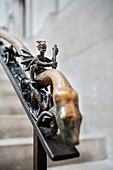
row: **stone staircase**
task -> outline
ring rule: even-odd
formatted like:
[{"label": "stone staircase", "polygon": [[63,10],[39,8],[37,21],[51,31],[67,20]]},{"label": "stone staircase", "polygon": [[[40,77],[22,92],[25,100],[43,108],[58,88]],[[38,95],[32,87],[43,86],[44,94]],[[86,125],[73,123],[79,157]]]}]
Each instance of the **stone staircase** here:
[{"label": "stone staircase", "polygon": [[23,109],[21,104],[9,80],[6,74],[1,65],[0,66],[0,170],[10,170],[15,169],[19,170],[24,169],[22,170],[32,169],[32,126],[26,114]]}]

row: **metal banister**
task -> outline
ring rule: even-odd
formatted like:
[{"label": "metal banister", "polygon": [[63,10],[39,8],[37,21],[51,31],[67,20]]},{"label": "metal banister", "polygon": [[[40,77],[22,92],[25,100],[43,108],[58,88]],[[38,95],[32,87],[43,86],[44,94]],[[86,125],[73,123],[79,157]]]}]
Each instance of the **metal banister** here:
[{"label": "metal banister", "polygon": [[25,100],[22,95],[20,86],[19,81],[16,75],[16,74],[20,74],[24,77],[25,75],[21,67],[18,64],[18,67],[16,67],[12,64],[8,64],[7,66],[3,60],[2,56],[0,56],[0,61],[2,65],[12,84],[18,96],[29,119],[32,124],[34,132],[33,135],[33,170],[46,170],[47,168],[47,153],[51,160],[56,161],[68,159],[80,156],[78,151],[75,147],[74,145],[69,145],[59,136],[53,133],[52,133],[50,129],[46,127],[38,127],[30,111],[26,101]]}]

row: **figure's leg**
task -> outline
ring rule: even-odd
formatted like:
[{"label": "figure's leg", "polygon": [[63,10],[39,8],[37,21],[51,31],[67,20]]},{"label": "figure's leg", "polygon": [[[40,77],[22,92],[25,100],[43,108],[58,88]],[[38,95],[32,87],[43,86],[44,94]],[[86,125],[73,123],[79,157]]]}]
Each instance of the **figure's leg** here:
[{"label": "figure's leg", "polygon": [[31,65],[30,68],[30,77],[31,81],[34,81],[34,73],[37,68],[38,70],[38,66],[36,65]]},{"label": "figure's leg", "polygon": [[34,80],[34,74],[35,68],[34,70],[34,65],[31,65],[30,68],[30,76],[31,80]]}]

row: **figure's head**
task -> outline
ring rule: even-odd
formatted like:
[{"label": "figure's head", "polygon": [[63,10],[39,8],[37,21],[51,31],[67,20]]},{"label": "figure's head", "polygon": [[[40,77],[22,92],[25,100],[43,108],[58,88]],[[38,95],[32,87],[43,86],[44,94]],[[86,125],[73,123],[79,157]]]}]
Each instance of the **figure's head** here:
[{"label": "figure's head", "polygon": [[82,116],[79,110],[78,101],[78,94],[73,90],[71,94],[68,92],[64,90],[60,92],[60,90],[55,96],[55,100],[57,112],[56,114],[58,127],[60,131],[60,134],[65,141],[67,141],[67,143],[76,144],[80,143],[79,142],[79,137],[80,127],[82,119]]},{"label": "figure's head", "polygon": [[35,41],[39,44],[38,45],[37,47],[40,52],[46,52],[47,44],[46,46],[46,41]]}]

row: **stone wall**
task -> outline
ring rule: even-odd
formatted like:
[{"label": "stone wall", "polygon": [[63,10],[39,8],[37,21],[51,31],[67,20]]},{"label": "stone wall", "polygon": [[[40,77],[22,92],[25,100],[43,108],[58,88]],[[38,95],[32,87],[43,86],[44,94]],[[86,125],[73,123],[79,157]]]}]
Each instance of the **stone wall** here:
[{"label": "stone wall", "polygon": [[[36,32],[37,33],[32,40],[32,43],[27,42],[29,47],[36,44],[34,42],[39,39],[45,39],[49,45],[47,55],[51,57],[51,49],[54,43],[57,43],[59,48],[59,53],[58,57],[59,65],[58,69],[62,71],[65,74],[79,94],[80,104],[80,109],[83,115],[83,121],[81,131],[81,139],[86,139],[92,140],[96,138],[99,140],[104,137],[105,141],[104,145],[100,145],[99,153],[103,154],[102,153],[103,148],[105,148],[107,155],[108,160],[112,163],[113,155],[113,149],[112,145],[113,137],[112,133],[113,123],[113,91],[112,87],[113,81],[113,24],[113,1],[100,0],[96,1],[89,0],[71,1],[72,0],[64,1],[59,0],[57,6],[57,12],[50,16],[46,19],[41,30]],[[94,149],[95,147],[96,143],[92,146]],[[32,52],[36,52],[35,48]],[[88,148],[85,151],[87,152]]]}]

